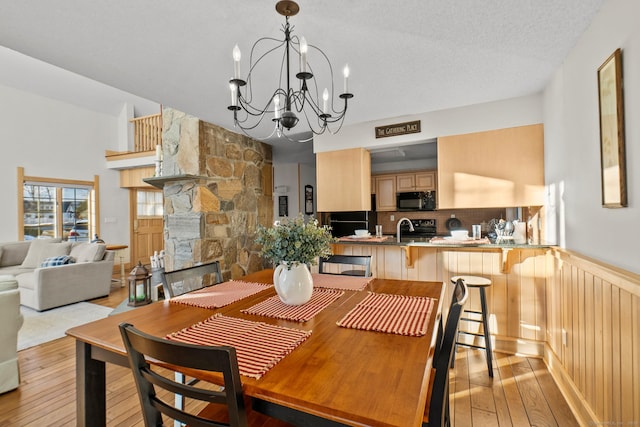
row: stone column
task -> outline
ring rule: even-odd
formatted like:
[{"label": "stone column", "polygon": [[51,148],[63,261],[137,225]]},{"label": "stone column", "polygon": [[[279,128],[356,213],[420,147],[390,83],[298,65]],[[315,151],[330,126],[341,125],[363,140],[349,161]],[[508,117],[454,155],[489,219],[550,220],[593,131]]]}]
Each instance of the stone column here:
[{"label": "stone column", "polygon": [[271,191],[272,150],[271,146],[227,130],[172,109],[164,108],[163,113],[163,177],[177,176],[181,179],[168,181],[164,186],[165,210],[165,248],[167,256],[166,264],[169,271],[218,260],[221,264],[225,280],[238,277],[263,269],[263,262],[254,243],[257,223],[268,226],[273,218],[273,205]]}]

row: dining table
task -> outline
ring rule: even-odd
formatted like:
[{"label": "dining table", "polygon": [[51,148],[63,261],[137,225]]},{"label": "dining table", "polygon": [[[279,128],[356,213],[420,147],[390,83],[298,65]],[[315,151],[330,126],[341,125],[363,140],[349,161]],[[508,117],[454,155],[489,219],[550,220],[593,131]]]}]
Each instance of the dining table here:
[{"label": "dining table", "polygon": [[[343,289],[310,318],[292,320],[264,315],[251,310],[277,295],[273,286],[265,286],[258,291],[220,307],[214,308],[163,300],[70,329],[66,333],[76,339],[76,368],[77,426],[107,426],[106,363],[129,367],[118,325],[125,322],[153,336],[167,337],[201,324],[212,317],[288,328],[305,333],[304,339],[259,377],[241,375],[243,393],[250,398],[254,409],[297,425],[310,426],[420,426],[425,408],[437,336],[441,323],[445,286],[443,282],[371,278],[362,289]],[[370,297],[391,296],[430,299],[432,308],[425,316],[421,333],[413,334],[345,327],[346,319]],[[236,280],[260,284],[273,284],[273,270],[265,269]],[[331,283],[331,275],[320,275],[324,282]],[[200,372],[201,379],[209,379],[206,372]]]}]

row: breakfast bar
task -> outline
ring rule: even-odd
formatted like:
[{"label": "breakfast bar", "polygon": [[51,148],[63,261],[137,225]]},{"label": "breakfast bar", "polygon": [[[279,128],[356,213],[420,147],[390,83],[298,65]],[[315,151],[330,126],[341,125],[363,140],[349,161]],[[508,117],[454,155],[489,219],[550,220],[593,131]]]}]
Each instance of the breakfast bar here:
[{"label": "breakfast bar", "polygon": [[[544,297],[552,285],[553,266],[550,255],[553,246],[504,243],[499,244],[491,243],[476,244],[451,242],[443,243],[405,239],[398,243],[394,236],[383,241],[341,239],[333,245],[334,253],[348,255],[371,255],[371,269],[374,277],[385,279],[449,282],[451,276],[470,275],[488,277],[493,283],[487,292],[490,326],[498,350],[538,355],[543,355],[546,326],[548,322]],[[472,293],[467,304],[469,309],[480,310],[480,300],[476,293]],[[450,298],[451,288],[447,287],[447,298]]]}]

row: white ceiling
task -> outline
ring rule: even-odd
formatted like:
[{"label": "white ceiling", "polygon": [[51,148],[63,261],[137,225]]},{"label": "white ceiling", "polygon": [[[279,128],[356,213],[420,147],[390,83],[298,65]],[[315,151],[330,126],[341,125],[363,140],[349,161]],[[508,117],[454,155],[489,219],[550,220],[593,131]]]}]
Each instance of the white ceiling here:
[{"label": "white ceiling", "polygon": [[[541,91],[577,41],[605,0],[403,0],[394,2],[378,0],[299,0],[300,14],[291,18],[295,33],[323,50],[331,60],[336,74],[336,85],[341,88],[340,70],[346,62],[351,69],[350,90],[356,95],[349,106],[346,125],[527,95]],[[247,71],[249,50],[255,40],[263,36],[280,37],[284,18],[275,12],[275,0],[214,1],[210,0],[109,0],[0,0],[0,45],[152,101],[178,109],[233,130],[228,82],[233,72],[231,49],[237,43],[243,51],[243,71]],[[55,87],[56,97],[69,96],[71,102],[81,103],[80,98],[91,93],[72,85],[35,77],[29,73],[17,72],[12,76],[13,85],[27,90],[30,86]]]}]

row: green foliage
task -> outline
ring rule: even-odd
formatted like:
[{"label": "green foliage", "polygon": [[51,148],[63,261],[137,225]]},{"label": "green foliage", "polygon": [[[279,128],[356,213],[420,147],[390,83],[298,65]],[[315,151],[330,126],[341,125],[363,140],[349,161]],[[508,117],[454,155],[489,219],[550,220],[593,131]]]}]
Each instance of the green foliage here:
[{"label": "green foliage", "polygon": [[331,243],[337,240],[330,235],[330,227],[326,226],[319,227],[316,219],[305,223],[303,216],[300,215],[294,219],[287,218],[282,221],[275,223],[273,227],[268,228],[258,225],[256,243],[262,245],[261,255],[277,264],[281,261],[291,262],[289,266],[301,263],[315,265],[317,257],[332,255]]}]

